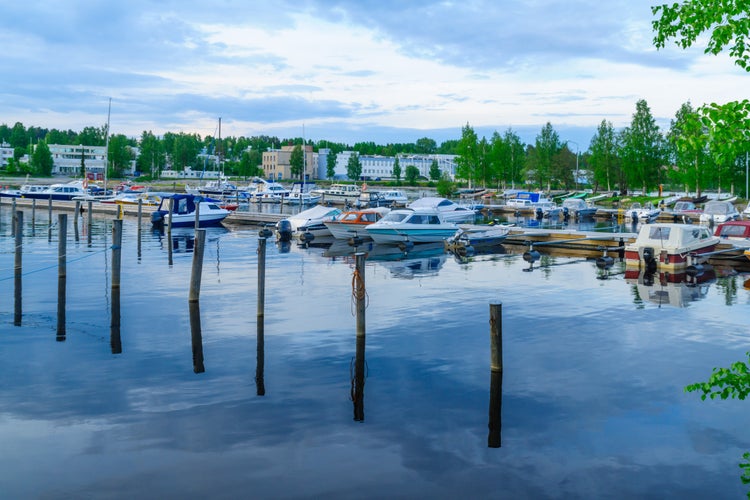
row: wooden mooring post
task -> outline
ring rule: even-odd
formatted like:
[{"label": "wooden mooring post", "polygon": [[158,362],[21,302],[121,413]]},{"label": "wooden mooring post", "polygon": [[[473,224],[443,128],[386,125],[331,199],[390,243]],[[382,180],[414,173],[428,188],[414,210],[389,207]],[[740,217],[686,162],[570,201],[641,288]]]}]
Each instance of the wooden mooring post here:
[{"label": "wooden mooring post", "polygon": [[167,235],[168,265],[171,266],[173,265],[173,253],[172,230],[172,215],[174,212],[174,198],[170,198],[168,206],[169,206],[169,219],[167,225]]},{"label": "wooden mooring post", "polygon": [[49,221],[48,228],[48,241],[51,241],[52,235],[53,218],[52,217],[52,200],[51,195],[48,199],[48,223]]},{"label": "wooden mooring post", "polygon": [[121,276],[121,259],[122,231],[123,221],[118,219],[113,220],[112,235],[112,281],[111,286],[113,293],[117,288],[119,291]]},{"label": "wooden mooring post", "polygon": [[267,238],[271,235],[271,231],[265,228],[259,232],[258,247],[257,253],[258,255],[257,300],[257,316],[259,319],[264,317],[265,287],[265,266],[266,254]]},{"label": "wooden mooring post", "polygon": [[491,368],[490,398],[489,409],[489,424],[488,447],[493,448],[497,448],[501,447],[501,438],[502,418],[501,414],[502,404],[502,379],[503,371],[502,348],[502,303],[490,304],[490,334]]},{"label": "wooden mooring post", "polygon": [[137,220],[137,256],[140,261],[141,255],[142,228],[142,215],[143,199],[139,197],[138,201]]},{"label": "wooden mooring post", "polygon": [[22,319],[22,255],[23,233],[23,212],[14,212],[14,223],[15,249],[14,272],[14,326],[20,326]]},{"label": "wooden mooring post", "polygon": [[195,374],[205,372],[201,324],[199,300],[198,301],[189,302],[189,313],[191,332],[191,340],[193,363],[193,370]]},{"label": "wooden mooring post", "polygon": [[93,211],[92,209],[93,205],[92,201],[88,201],[87,204],[87,243],[90,247],[92,243],[92,234],[91,234],[93,222]]},{"label": "wooden mooring post", "polygon": [[12,200],[11,212],[12,216],[11,229],[11,237],[15,237],[16,225],[17,205],[16,200],[14,197]]},{"label": "wooden mooring post", "polygon": [[203,258],[205,245],[206,231],[205,229],[199,229],[195,231],[195,243],[193,251],[192,269],[190,279],[189,302],[198,302],[200,295],[200,291],[202,272]]},{"label": "wooden mooring post", "polygon": [[365,320],[366,300],[365,275],[365,268],[366,252],[357,252],[355,255],[355,266],[354,287],[353,291],[356,303],[355,309],[356,311],[356,333],[357,337],[364,337],[366,333],[366,324]]},{"label": "wooden mooring post", "polygon": [[58,214],[58,292],[57,315],[57,334],[56,339],[59,341],[64,341],[66,337],[66,256],[67,234],[67,214]]},{"label": "wooden mooring post", "polygon": [[257,296],[257,310],[256,363],[256,373],[255,377],[256,387],[256,393],[259,397],[265,395],[264,370],[264,314],[265,292],[265,269],[267,238],[273,234],[266,227],[259,231],[258,247],[257,251],[258,257]]},{"label": "wooden mooring post", "polygon": [[74,239],[77,243],[79,240],[79,233],[78,222],[80,214],[81,205],[81,201],[76,201],[75,206],[75,210],[73,219],[74,223],[73,225],[74,227]]}]

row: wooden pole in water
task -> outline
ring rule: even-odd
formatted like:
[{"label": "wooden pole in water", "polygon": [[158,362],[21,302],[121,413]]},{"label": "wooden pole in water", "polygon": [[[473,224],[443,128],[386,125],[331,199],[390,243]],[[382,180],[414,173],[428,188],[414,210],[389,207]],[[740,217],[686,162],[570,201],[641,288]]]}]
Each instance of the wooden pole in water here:
[{"label": "wooden pole in water", "polygon": [[110,330],[110,338],[111,354],[122,354],[122,346],[120,330],[120,289],[118,288],[112,290],[112,310]]},{"label": "wooden pole in water", "polygon": [[256,374],[255,378],[256,386],[256,393],[259,397],[265,395],[264,374],[264,315],[257,315],[256,358]]},{"label": "wooden pole in water", "polygon": [[491,375],[490,394],[488,447],[495,448],[501,447],[501,426],[502,388],[503,362],[502,357],[502,303],[490,304],[490,333],[491,355]]},{"label": "wooden pole in water", "polygon": [[264,316],[265,286],[265,271],[266,249],[267,238],[264,236],[260,236],[258,242],[258,281],[257,304],[257,317],[261,320]]},{"label": "wooden pole in water", "polygon": [[52,233],[52,227],[53,223],[52,214],[52,199],[51,194],[48,199],[48,219],[49,223],[48,228],[48,241],[51,241]]},{"label": "wooden pole in water", "polygon": [[137,225],[137,253],[139,260],[141,256],[142,223],[142,211],[143,201],[141,197],[138,200]]},{"label": "wooden pole in water", "polygon": [[195,218],[194,227],[196,230],[200,228],[200,202],[196,200],[195,207]]},{"label": "wooden pole in water", "polygon": [[113,235],[112,242],[112,282],[111,287],[114,294],[115,289],[119,290],[120,286],[121,266],[121,255],[122,233],[122,229],[123,221],[116,218],[113,222],[112,235]]},{"label": "wooden pole in water", "polygon": [[22,255],[23,233],[23,212],[14,212],[15,230],[14,229],[15,241],[14,283],[14,325],[21,326],[22,310]]},{"label": "wooden pole in water", "polygon": [[365,265],[366,253],[358,251],[355,255],[356,262],[354,282],[354,293],[356,301],[356,333],[357,337],[364,337],[366,332],[365,316],[366,302],[365,275]]},{"label": "wooden pole in water", "polygon": [[15,237],[16,223],[17,205],[16,200],[14,197],[12,200],[11,214],[12,213],[11,233],[11,237]]},{"label": "wooden pole in water", "polygon": [[205,229],[197,229],[195,232],[195,244],[193,252],[192,270],[190,279],[189,302],[195,302],[199,301],[200,291],[203,259],[205,243],[206,231]]},{"label": "wooden pole in water", "polygon": [[169,199],[169,217],[167,225],[167,234],[168,256],[168,264],[171,266],[173,263],[173,257],[172,228],[172,216],[174,213],[174,199],[173,197]]},{"label": "wooden pole in water", "polygon": [[76,200],[74,216],[73,218],[74,224],[73,223],[74,229],[74,239],[77,243],[79,240],[79,233],[78,222],[80,214],[81,208],[81,202]]},{"label": "wooden pole in water", "polygon": [[90,247],[92,243],[92,233],[91,235],[92,230],[93,218],[92,201],[88,201],[87,204],[87,243]]},{"label": "wooden pole in water", "polygon": [[66,255],[67,233],[67,214],[58,214],[58,285],[57,325],[57,341],[64,341],[66,336]]},{"label": "wooden pole in water", "polygon": [[189,302],[189,313],[191,332],[191,338],[193,361],[193,365],[194,373],[201,373],[205,372],[202,337],[199,300],[193,302]]}]

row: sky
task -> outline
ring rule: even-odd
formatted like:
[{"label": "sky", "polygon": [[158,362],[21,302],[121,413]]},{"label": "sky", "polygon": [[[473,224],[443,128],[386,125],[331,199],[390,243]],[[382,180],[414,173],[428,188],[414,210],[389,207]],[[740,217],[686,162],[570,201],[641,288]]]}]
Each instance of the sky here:
[{"label": "sky", "polygon": [[460,138],[462,126],[470,125],[480,138],[512,129],[527,143],[532,143],[548,121],[573,150],[585,151],[602,120],[608,120],[617,130],[630,124],[638,100],[645,99],[664,132],[681,105],[689,100],[694,107],[746,98],[750,76],[725,55],[704,55],[702,46],[684,50],[672,45],[658,51],[653,45],[651,6],[660,1],[626,0],[465,0],[461,1],[391,0],[202,1],[180,0],[110,2],[97,0],[19,2],[0,0],[0,46],[3,50],[0,74],[0,123],[76,130],[106,124],[111,99],[110,132],[139,138],[143,131],[217,135],[221,117],[221,137],[262,135],[340,142],[410,143],[427,136],[439,143]]}]

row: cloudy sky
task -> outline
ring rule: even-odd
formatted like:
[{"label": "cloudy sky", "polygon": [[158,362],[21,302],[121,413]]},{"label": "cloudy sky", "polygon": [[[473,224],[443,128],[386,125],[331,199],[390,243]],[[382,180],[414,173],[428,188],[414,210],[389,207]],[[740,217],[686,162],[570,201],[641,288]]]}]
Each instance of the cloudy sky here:
[{"label": "cloudy sky", "polygon": [[412,142],[424,136],[440,141],[460,138],[461,127],[469,123],[481,137],[513,128],[525,142],[532,142],[545,123],[550,122],[563,140],[575,141],[585,151],[597,126],[604,118],[619,128],[629,124],[638,99],[645,99],[661,126],[667,127],[681,104],[689,100],[695,105],[746,98],[750,76],[724,56],[704,56],[701,49],[653,48],[650,6],[660,0],[498,0],[428,1],[386,0],[208,1],[179,0],[110,2],[100,0],[16,2],[2,0],[0,44],[3,48],[0,91],[0,123],[77,130],[106,123],[108,99],[112,98],[111,131],[137,137],[146,129],[159,135],[167,131],[216,135],[218,118],[222,116],[222,136],[270,135],[342,142]]}]

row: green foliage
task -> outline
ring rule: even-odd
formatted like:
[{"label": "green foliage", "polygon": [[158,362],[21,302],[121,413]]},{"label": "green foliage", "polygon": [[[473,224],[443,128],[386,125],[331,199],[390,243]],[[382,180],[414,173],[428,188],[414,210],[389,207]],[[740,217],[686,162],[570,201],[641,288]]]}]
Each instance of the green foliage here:
[{"label": "green foliage", "polygon": [[392,176],[396,179],[397,183],[400,182],[402,172],[398,156],[396,156],[394,160],[394,163],[392,169]]},{"label": "green foliage", "polygon": [[31,164],[35,175],[42,176],[51,176],[53,167],[53,159],[48,146],[44,141],[40,141],[34,150],[31,159]]},{"label": "green foliage", "polygon": [[[739,361],[734,363],[728,368],[714,368],[708,381],[691,384],[685,387],[685,392],[702,392],[701,399],[704,400],[708,397],[711,399],[719,398],[723,400],[730,398],[744,400],[750,392],[750,371],[746,363]],[[750,351],[747,354],[750,361]]]},{"label": "green foliage", "polygon": [[[741,478],[743,484],[750,484],[750,452],[747,452],[742,455],[746,462],[741,462],[739,465],[743,472]],[[748,498],[750,498],[750,491],[748,494]]]},{"label": "green foliage", "polygon": [[448,198],[454,193],[455,189],[455,185],[447,174],[443,174],[437,183],[436,190],[438,195],[442,197]]},{"label": "green foliage", "polygon": [[611,191],[613,183],[617,183],[621,190],[624,186],[619,163],[617,139],[612,123],[603,119],[590,143],[589,149],[591,153],[589,157],[588,162],[592,170],[595,187],[602,186],[606,186],[607,191]]},{"label": "green foliage", "polygon": [[683,185],[694,187],[699,197],[704,183],[704,178],[708,169],[705,168],[708,162],[708,134],[707,127],[702,124],[699,113],[693,109],[689,102],[683,104],[671,124],[667,139],[669,144],[672,148],[672,156],[677,168],[672,177]]},{"label": "green foliage", "polygon": [[622,160],[623,172],[628,185],[642,187],[644,194],[650,188],[662,182],[659,171],[663,161],[663,139],[646,101],[642,99],[636,103],[636,111],[633,116],[630,126],[623,130],[620,134],[620,156]]},{"label": "green foliage", "polygon": [[458,156],[455,161],[456,165],[456,177],[462,179],[468,180],[470,182],[477,177],[478,158],[479,154],[477,136],[472,127],[467,123],[462,129],[462,135],[456,148]]},{"label": "green foliage", "polygon": [[719,2],[712,0],[686,0],[681,3],[665,4],[652,7],[652,14],[658,18],[652,22],[652,27],[655,32],[653,43],[658,48],[663,48],[668,40],[673,39],[678,46],[686,50],[699,40],[706,39],[700,35],[711,33],[703,53],[717,55],[728,47],[730,57],[734,58],[737,65],[750,72],[750,49],[747,45],[747,41],[750,36],[750,23],[747,0],[723,0]]},{"label": "green foliage", "polygon": [[420,174],[419,170],[416,166],[412,165],[407,165],[405,172],[405,180],[409,185],[414,186],[416,185]]},{"label": "green foliage", "polygon": [[361,163],[359,159],[359,155],[355,153],[350,156],[347,165],[347,174],[348,178],[356,181],[360,178],[362,171],[362,167]]},{"label": "green foliage", "polygon": [[113,178],[122,178],[126,172],[130,170],[130,163],[133,158],[133,152],[125,135],[118,134],[111,137],[109,143],[109,147],[107,155],[108,165],[108,177]]},{"label": "green foliage", "polygon": [[430,167],[429,172],[429,176],[430,180],[436,181],[440,179],[441,177],[441,171],[438,164],[437,160],[433,160]]},{"label": "green foliage", "polygon": [[327,156],[326,161],[326,177],[329,179],[333,179],[335,175],[336,157],[333,150],[330,150]]},{"label": "green foliage", "polygon": [[293,178],[300,178],[304,170],[304,154],[301,145],[297,144],[292,150],[289,161],[290,163],[290,173]]}]

